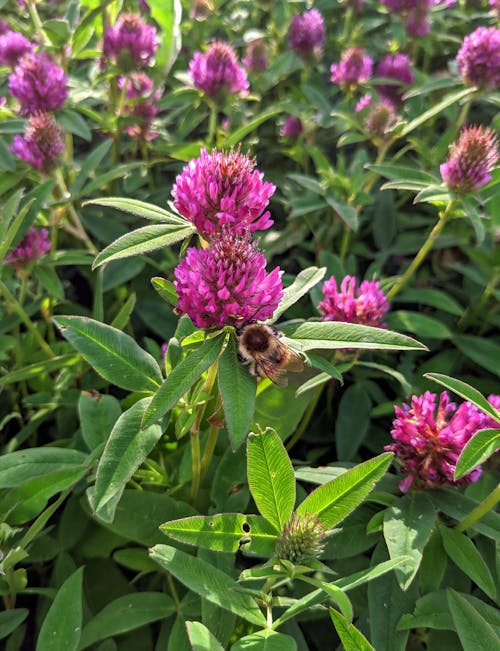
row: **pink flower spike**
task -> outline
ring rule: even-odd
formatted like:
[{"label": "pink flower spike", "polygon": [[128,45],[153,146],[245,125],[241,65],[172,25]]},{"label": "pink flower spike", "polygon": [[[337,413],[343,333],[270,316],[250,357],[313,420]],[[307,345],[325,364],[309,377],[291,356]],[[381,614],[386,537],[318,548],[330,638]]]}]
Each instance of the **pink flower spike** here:
[{"label": "pink flower spike", "polygon": [[313,8],[301,14],[295,15],[292,19],[288,34],[288,40],[290,48],[296,52],[304,61],[308,62],[317,61],[321,56],[326,34],[322,15],[318,10]]},{"label": "pink flower spike", "polygon": [[147,24],[139,14],[128,11],[121,15],[114,26],[109,26],[104,33],[103,44],[103,56],[117,65],[122,71],[127,72],[143,68],[149,65],[153,60],[159,43],[159,39],[155,28]]},{"label": "pink flower spike", "polygon": [[19,158],[40,171],[47,173],[57,164],[58,160],[64,149],[63,131],[58,127],[52,114],[43,112],[38,112],[29,118],[26,124],[24,137],[15,134],[11,148],[12,152]]},{"label": "pink flower spike", "polygon": [[46,52],[34,52],[23,55],[14,70],[9,76],[8,84],[10,93],[21,103],[21,114],[25,116],[41,111],[54,111],[62,107],[68,94],[67,78],[62,68],[56,65]]},{"label": "pink flower spike", "polygon": [[209,45],[206,53],[196,52],[189,64],[189,72],[195,87],[204,92],[208,97],[218,100],[224,100],[227,94],[241,93],[245,96],[248,92],[249,84],[245,70],[239,65],[236,54],[231,45],[220,41],[215,41]]},{"label": "pink flower spike", "polygon": [[489,91],[497,89],[500,85],[500,29],[493,27],[479,27],[465,38],[456,58],[457,68],[467,86],[476,86],[483,90]]},{"label": "pink flower spike", "polygon": [[17,270],[24,269],[44,256],[50,250],[51,244],[48,237],[48,230],[44,228],[38,229],[34,227],[30,227],[24,237],[19,244],[6,258],[6,262],[11,266]]},{"label": "pink flower spike", "polygon": [[377,327],[384,327],[383,318],[390,306],[386,296],[381,289],[378,281],[369,281],[365,280],[357,287],[357,279],[352,276],[345,276],[340,285],[339,291],[336,280],[333,276],[324,283],[322,288],[324,300],[317,305],[323,316],[323,321],[336,321],[359,324]]}]

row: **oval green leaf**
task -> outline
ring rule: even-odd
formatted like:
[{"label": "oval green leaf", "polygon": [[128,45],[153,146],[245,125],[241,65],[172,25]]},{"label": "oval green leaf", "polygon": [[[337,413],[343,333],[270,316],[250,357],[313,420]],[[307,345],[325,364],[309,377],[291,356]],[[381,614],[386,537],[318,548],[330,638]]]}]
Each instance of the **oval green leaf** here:
[{"label": "oval green leaf", "polygon": [[477,432],[469,441],[463,449],[458,459],[454,475],[455,479],[462,477],[470,472],[477,466],[485,461],[496,452],[500,445],[500,429],[485,429]]}]

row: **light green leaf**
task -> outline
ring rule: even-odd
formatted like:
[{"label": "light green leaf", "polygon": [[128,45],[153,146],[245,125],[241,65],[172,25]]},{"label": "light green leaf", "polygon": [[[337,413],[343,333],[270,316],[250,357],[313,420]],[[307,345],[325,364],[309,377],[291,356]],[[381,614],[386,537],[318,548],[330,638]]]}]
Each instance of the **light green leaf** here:
[{"label": "light green leaf", "polygon": [[151,282],[153,287],[163,299],[175,307],[178,302],[178,296],[174,286],[172,282],[168,280],[161,277],[152,277]]},{"label": "light green leaf", "polygon": [[9,488],[17,486],[28,480],[62,470],[69,470],[84,466],[87,461],[87,455],[76,450],[54,447],[40,447],[17,451],[0,456],[0,488]]},{"label": "light green leaf", "polygon": [[6,386],[13,383],[34,378],[39,378],[44,375],[63,368],[75,365],[81,359],[78,354],[73,353],[55,357],[38,362],[4,375],[0,379],[0,387]]},{"label": "light green leaf", "polygon": [[343,615],[348,622],[352,624],[353,616],[353,607],[350,600],[342,589],[332,583],[323,583],[322,588],[328,594],[330,598],[341,610]]},{"label": "light green leaf", "polygon": [[438,339],[444,339],[451,338],[452,333],[447,326],[437,319],[420,313],[403,310],[389,312],[387,316],[387,320],[389,327],[400,330],[404,330],[415,334],[421,337],[426,337]]},{"label": "light green leaf", "polygon": [[186,626],[189,639],[193,651],[224,651],[223,647],[206,626],[204,626],[201,622],[193,621],[186,621]]},{"label": "light green leaf", "polygon": [[296,651],[297,647],[295,640],[291,637],[277,632],[270,629],[265,629],[239,639],[231,648],[231,651]]},{"label": "light green leaf", "polygon": [[57,316],[52,319],[60,329],[62,334],[100,375],[117,386],[132,391],[154,391],[160,386],[162,378],[161,372],[157,362],[150,354],[145,351],[129,336],[115,328],[86,317],[76,316]]},{"label": "light green leaf", "polygon": [[500,638],[495,632],[487,620],[483,618],[473,606],[469,603],[458,593],[450,588],[448,591],[448,603],[455,627],[464,651],[494,651],[500,648]]},{"label": "light green leaf", "polygon": [[112,430],[97,469],[95,487],[91,493],[90,502],[95,515],[104,521],[112,522],[116,508],[127,482],[147,457],[162,435],[162,431],[160,425],[153,425],[141,430],[141,423],[144,413],[150,402],[151,398],[144,398],[136,403],[119,417]]},{"label": "light green leaf", "polygon": [[440,530],[445,551],[458,567],[468,576],[494,601],[496,597],[496,588],[494,580],[490,571],[485,561],[470,538],[463,533],[453,529],[440,525]]},{"label": "light green leaf", "polygon": [[167,545],[156,545],[150,550],[151,558],[181,582],[189,589],[202,597],[226,610],[230,611],[249,622],[264,627],[266,623],[265,618],[254,599],[247,594],[242,592],[238,584],[225,573],[206,562]]},{"label": "light green leaf", "polygon": [[471,402],[492,418],[500,423],[500,412],[496,410],[492,404],[476,389],[461,380],[443,374],[435,373],[425,373],[424,377],[440,384],[465,399]]},{"label": "light green leaf", "polygon": [[84,649],[97,642],[135,629],[155,621],[162,620],[171,615],[175,610],[174,601],[168,596],[160,592],[140,592],[127,594],[109,603],[85,625],[82,633],[79,651]]},{"label": "light green leaf", "polygon": [[428,541],[434,527],[436,519],[436,513],[432,504],[424,494],[413,492],[405,496],[398,502],[386,510],[384,516],[384,536],[391,559],[405,555],[409,559],[395,570],[397,579],[402,590],[406,590],[412,582],[419,568],[423,555],[424,548]]},{"label": "light green leaf", "polygon": [[326,272],[326,267],[316,268],[318,267],[308,267],[300,272],[295,279],[293,283],[284,290],[284,294],[277,308],[274,313],[272,318],[267,321],[267,323],[275,323],[285,311],[294,304],[322,279]]},{"label": "light green leaf", "polygon": [[357,349],[406,350],[426,350],[425,346],[412,338],[380,328],[339,322],[302,322],[283,325],[281,329],[294,346],[304,351],[317,348],[330,349],[352,348]]},{"label": "light green leaf", "polygon": [[494,454],[500,446],[500,429],[485,429],[477,432],[468,442],[462,450],[457,462],[454,477],[456,480],[471,472],[477,466],[485,461]]},{"label": "light green leaf", "polygon": [[408,123],[400,133],[401,137],[405,137],[406,136],[418,127],[437,115],[450,106],[457,105],[459,101],[469,96],[474,92],[474,88],[467,88],[447,95],[439,102],[435,104],[429,109],[420,114],[418,117]]},{"label": "light green leaf", "polygon": [[278,532],[282,531],[284,525],[289,521],[292,514],[295,502],[295,478],[292,464],[280,438],[274,430],[268,429],[261,433],[251,433],[248,438],[247,445],[247,471],[249,488],[260,512],[275,528]]},{"label": "light green leaf", "polygon": [[300,515],[311,514],[317,514],[319,521],[325,529],[330,528],[342,520],[358,506],[372,490],[378,480],[382,478],[390,464],[393,456],[391,453],[384,453],[347,471],[338,477],[314,490],[298,507],[297,511]]},{"label": "light green leaf", "polygon": [[236,130],[225,139],[225,146],[228,147],[235,145],[243,141],[245,137],[259,126],[266,121],[271,119],[283,112],[283,108],[276,108],[260,114],[260,115]]},{"label": "light green leaf", "polygon": [[77,651],[81,636],[82,628],[82,583],[83,567],[80,567],[62,584],[55,597],[42,624],[35,651]]},{"label": "light green leaf", "polygon": [[336,630],[345,651],[375,651],[375,650],[362,634],[361,632],[356,629],[352,623],[339,612],[333,609],[330,609],[330,614]]},{"label": "light green leaf", "polygon": [[256,379],[250,375],[248,368],[238,361],[236,338],[231,336],[227,345],[218,362],[218,383],[224,409],[225,421],[232,449],[237,450],[244,440],[250,430],[255,408],[256,392]]},{"label": "light green leaf", "polygon": [[113,242],[96,256],[93,265],[93,269],[111,261],[144,254],[171,245],[188,237],[195,231],[193,226],[182,226],[167,224],[159,224],[143,227],[135,230],[122,236]]},{"label": "light green leaf", "polygon": [[176,366],[156,393],[145,413],[142,427],[146,427],[155,422],[171,409],[217,358],[220,353],[225,340],[225,335],[220,335],[205,341],[197,350],[190,353]]},{"label": "light green leaf", "polygon": [[191,225],[189,221],[178,215],[156,205],[138,200],[124,197],[100,197],[85,202],[84,205],[93,204],[114,208],[131,214],[167,224],[187,227]]},{"label": "light green leaf", "polygon": [[160,46],[156,55],[157,62],[164,70],[164,74],[168,73],[174,63],[181,48],[181,36],[180,25],[182,14],[182,9],[180,0],[148,0],[148,4],[153,18],[160,26],[162,30],[162,37],[160,42]]}]

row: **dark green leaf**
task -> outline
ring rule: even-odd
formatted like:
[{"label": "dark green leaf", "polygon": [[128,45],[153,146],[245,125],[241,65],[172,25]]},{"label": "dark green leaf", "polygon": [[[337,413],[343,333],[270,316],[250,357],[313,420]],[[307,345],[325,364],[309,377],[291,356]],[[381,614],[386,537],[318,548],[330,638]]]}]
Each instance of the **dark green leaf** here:
[{"label": "dark green leaf", "polygon": [[330,614],[336,630],[345,651],[375,651],[360,631],[355,628],[353,624],[348,621],[341,613],[333,609],[330,609]]},{"label": "dark green leaf", "polygon": [[484,619],[473,606],[466,601],[460,594],[450,588],[448,591],[448,603],[455,627],[464,651],[494,651],[500,647],[500,638],[495,632],[487,620]]},{"label": "dark green leaf", "polygon": [[57,120],[64,129],[88,142],[92,139],[92,134],[84,118],[76,111],[69,109],[63,109],[57,112]]},{"label": "dark green leaf", "polygon": [[86,465],[87,455],[76,450],[53,447],[42,447],[16,451],[0,456],[0,488],[8,488],[17,486],[30,479],[66,469],[70,470]]},{"label": "dark green leaf", "polygon": [[11,633],[25,620],[29,612],[27,608],[17,608],[0,612],[0,639],[7,637]]},{"label": "dark green leaf", "polygon": [[270,629],[265,629],[239,639],[231,648],[231,651],[296,651],[297,647],[295,640],[291,637],[277,632]]},{"label": "dark green leaf", "polygon": [[78,404],[78,409],[83,438],[89,449],[93,450],[106,441],[114,425],[121,413],[120,405],[117,399],[110,395],[102,395],[82,392]]},{"label": "dark green leaf", "polygon": [[308,267],[300,272],[295,279],[293,283],[284,290],[284,294],[272,318],[267,322],[272,323],[276,322],[283,313],[303,296],[323,278],[327,268]]},{"label": "dark green leaf", "polygon": [[369,396],[362,383],[350,385],[342,395],[339,405],[335,427],[335,436],[338,459],[351,460],[354,456],[363,442],[366,434],[370,425],[370,413],[372,404]]}]

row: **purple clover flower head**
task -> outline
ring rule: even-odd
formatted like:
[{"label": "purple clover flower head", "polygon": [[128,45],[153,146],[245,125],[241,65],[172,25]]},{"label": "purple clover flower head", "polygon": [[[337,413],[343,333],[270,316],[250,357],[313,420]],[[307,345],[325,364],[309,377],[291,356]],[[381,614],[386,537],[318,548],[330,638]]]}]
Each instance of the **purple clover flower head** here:
[{"label": "purple clover flower head", "polygon": [[39,112],[30,116],[26,124],[24,137],[17,134],[14,137],[11,149],[16,156],[41,172],[48,173],[57,163],[60,156],[64,150],[63,132],[58,126],[52,114],[44,112]]},{"label": "purple clover flower head", "polygon": [[267,69],[269,62],[267,50],[264,38],[257,38],[250,42],[247,47],[246,53],[242,60],[243,65],[249,70],[255,72],[263,71]]},{"label": "purple clover flower head", "polygon": [[254,169],[255,161],[237,150],[226,153],[214,150],[210,153],[203,149],[199,158],[192,160],[177,177],[172,192],[175,208],[187,219],[192,222],[202,237],[210,240],[225,228],[239,234],[268,229],[273,224],[269,211],[265,211],[270,198],[276,190],[274,185],[263,180],[263,174]]},{"label": "purple clover flower head", "polygon": [[303,130],[303,126],[300,118],[294,115],[289,115],[286,119],[280,131],[280,135],[283,137],[286,137],[292,140],[295,140],[299,137]]},{"label": "purple clover flower head", "polygon": [[352,276],[345,276],[341,282],[339,291],[336,279],[332,275],[323,285],[322,289],[324,300],[319,303],[318,308],[322,314],[322,321],[336,321],[359,324],[377,327],[384,327],[383,318],[390,306],[389,302],[378,281],[362,281],[358,288],[356,278]]},{"label": "purple clover flower head", "polygon": [[301,14],[298,14],[293,17],[289,28],[288,37],[289,46],[306,62],[319,60],[321,56],[326,34],[322,15],[318,10],[314,8]]},{"label": "purple clover flower head", "polygon": [[133,72],[128,79],[121,77],[118,82],[121,89],[125,83],[127,83],[126,94],[126,100],[124,108],[125,115],[138,118],[137,124],[129,124],[125,126],[126,132],[132,137],[139,138],[145,140],[151,140],[155,138],[157,133],[151,130],[153,120],[159,111],[156,103],[160,97],[160,90],[155,90],[153,80],[143,72]]},{"label": "purple clover flower head", "polygon": [[140,69],[147,67],[153,60],[159,43],[159,39],[155,28],[147,24],[138,13],[126,12],[118,18],[115,26],[109,26],[104,33],[103,44],[103,56],[114,63],[124,72]]},{"label": "purple clover flower head", "polygon": [[483,90],[490,91],[500,87],[500,29],[493,27],[479,27],[465,38],[456,58],[457,68],[466,85],[475,86]]},{"label": "purple clover flower head", "polygon": [[478,480],[483,470],[480,466],[459,480],[453,479],[458,458],[464,446],[477,431],[484,428],[489,418],[470,402],[463,402],[457,410],[455,404],[451,402],[446,391],[440,394],[438,406],[436,411],[436,394],[427,391],[421,396],[412,396],[410,405],[404,404],[400,407],[395,407],[396,418],[393,422],[391,433],[395,443],[385,446],[385,450],[394,452],[396,456],[403,464],[402,471],[408,475],[400,484],[400,489],[406,493],[413,484],[417,488],[436,488],[447,485],[455,486],[464,485]]},{"label": "purple clover flower head", "polygon": [[175,279],[174,284],[179,298],[176,311],[188,315],[196,326],[200,328],[221,327],[225,325],[237,326],[253,320],[265,320],[271,317],[276,309],[283,294],[281,276],[283,272],[277,267],[267,275],[264,255],[247,238],[226,230],[205,249],[189,248],[186,256],[174,271]]},{"label": "purple clover flower head", "polygon": [[0,65],[14,68],[17,64],[19,60],[23,55],[33,51],[34,45],[19,32],[12,31],[8,31],[0,35]]},{"label": "purple clover flower head", "polygon": [[415,6],[408,12],[406,20],[406,31],[408,36],[417,37],[426,35],[430,30],[430,20],[431,0],[421,0],[415,4]]},{"label": "purple clover flower head", "polygon": [[373,97],[369,94],[364,94],[358,101],[355,106],[355,112],[360,112],[371,106],[373,102]]},{"label": "purple clover flower head", "polygon": [[62,68],[55,64],[48,54],[44,52],[35,52],[26,54],[20,59],[18,64],[10,75],[8,80],[9,92],[21,103],[21,114],[25,116],[41,111],[54,111],[62,107],[68,95],[67,78]]},{"label": "purple clover flower head", "polygon": [[48,229],[38,229],[34,227],[30,227],[18,246],[6,257],[6,262],[16,270],[20,270],[24,269],[44,256],[50,250],[51,246],[48,236]]},{"label": "purple clover flower head", "polygon": [[376,140],[382,141],[386,140],[391,129],[396,125],[398,118],[393,104],[387,100],[383,100],[376,104],[375,104],[368,114],[364,123],[364,129]]},{"label": "purple clover flower head", "polygon": [[206,53],[196,52],[189,64],[189,72],[195,87],[204,92],[207,96],[216,100],[224,100],[227,94],[239,93],[244,94],[248,93],[249,84],[245,70],[239,65],[236,54],[231,45],[220,41],[215,41],[209,45]]},{"label": "purple clover flower head", "polygon": [[457,142],[452,145],[450,155],[447,161],[440,166],[441,175],[448,188],[458,194],[463,194],[471,192],[483,186],[491,180],[491,172],[499,160],[498,141],[494,132],[489,128],[485,128],[480,125],[474,125],[463,128]]},{"label": "purple clover flower head", "polygon": [[[488,402],[498,411],[500,411],[500,395],[492,394],[488,396]],[[500,423],[492,418],[488,417],[485,426],[487,428],[495,429],[500,428]]]},{"label": "purple clover flower head", "polygon": [[5,21],[1,19],[0,20],[0,35],[2,35],[10,31],[12,31],[8,23]]},{"label": "purple clover flower head", "polygon": [[347,50],[342,57],[339,63],[331,65],[330,69],[332,82],[348,89],[368,80],[371,77],[373,68],[373,61],[367,54],[363,47],[352,47]]},{"label": "purple clover flower head", "polygon": [[386,55],[379,63],[376,70],[376,77],[387,78],[395,80],[399,84],[385,84],[377,85],[377,90],[381,97],[390,102],[396,107],[402,103],[403,87],[407,86],[413,83],[414,79],[414,74],[411,68],[411,62],[409,57],[404,54],[398,53],[394,55]]}]

